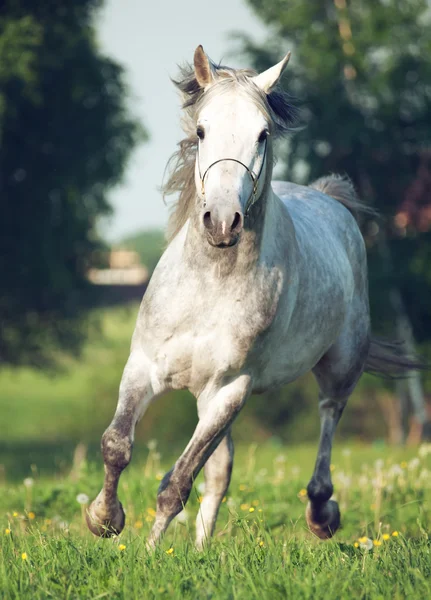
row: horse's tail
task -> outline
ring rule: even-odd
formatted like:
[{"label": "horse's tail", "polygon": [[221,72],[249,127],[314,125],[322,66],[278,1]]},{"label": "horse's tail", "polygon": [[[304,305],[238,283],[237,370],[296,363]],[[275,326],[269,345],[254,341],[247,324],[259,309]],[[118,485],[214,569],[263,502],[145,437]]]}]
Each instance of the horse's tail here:
[{"label": "horse's tail", "polygon": [[406,377],[410,375],[412,370],[428,370],[431,366],[416,356],[409,356],[404,343],[399,341],[386,340],[372,336],[368,355],[365,365],[365,372],[391,379],[396,379]]},{"label": "horse's tail", "polygon": [[330,196],[342,204],[357,218],[357,213],[364,213],[375,217],[378,213],[371,207],[362,202],[358,197],[352,183],[348,177],[334,174],[331,174],[320,178],[310,184],[310,187]]}]

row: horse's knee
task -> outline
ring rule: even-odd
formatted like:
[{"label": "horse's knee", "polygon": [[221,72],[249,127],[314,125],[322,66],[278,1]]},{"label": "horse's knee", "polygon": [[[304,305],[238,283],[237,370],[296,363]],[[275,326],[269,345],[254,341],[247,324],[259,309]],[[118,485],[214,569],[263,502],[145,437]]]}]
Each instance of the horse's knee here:
[{"label": "horse's knee", "polygon": [[131,459],[132,449],[132,444],[129,437],[123,435],[117,430],[113,428],[108,428],[103,435],[101,445],[105,464],[121,471],[128,465]]}]

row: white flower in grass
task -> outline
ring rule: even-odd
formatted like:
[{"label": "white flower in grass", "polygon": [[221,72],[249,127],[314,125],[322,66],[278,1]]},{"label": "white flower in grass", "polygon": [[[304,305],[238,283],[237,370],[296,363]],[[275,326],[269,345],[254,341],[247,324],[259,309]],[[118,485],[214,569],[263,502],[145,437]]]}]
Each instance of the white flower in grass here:
[{"label": "white flower in grass", "polygon": [[345,473],[343,472],[339,472],[334,479],[343,487],[347,488],[351,486],[352,482],[352,478]]},{"label": "white flower in grass", "polygon": [[204,494],[205,492],[205,482],[202,482],[197,485],[197,489],[200,494]]},{"label": "white flower in grass", "polygon": [[373,548],[373,541],[369,538],[365,536],[358,539],[359,545],[359,547],[363,550],[369,551],[370,550]]},{"label": "white flower in grass", "polygon": [[429,454],[431,454],[431,444],[427,443],[428,444],[422,444],[419,449],[418,452],[419,456],[422,458],[426,457]]},{"label": "white flower in grass", "polygon": [[85,505],[88,504],[89,500],[89,496],[84,493],[79,493],[76,498],[77,502],[81,505]]},{"label": "white flower in grass", "polygon": [[420,461],[418,457],[414,458],[408,463],[408,469],[412,471],[417,469],[420,464]]},{"label": "white flower in grass", "polygon": [[26,488],[31,488],[34,484],[34,479],[30,477],[24,479],[23,483]]},{"label": "white flower in grass", "polygon": [[431,481],[431,473],[428,469],[424,468],[423,468],[419,474],[419,476],[418,478],[421,483]]},{"label": "white flower in grass", "polygon": [[157,443],[158,444],[156,439],[152,439],[148,441],[147,446],[150,451],[154,451],[157,447]]},{"label": "white flower in grass", "polygon": [[395,464],[390,467],[388,472],[390,476],[394,477],[398,477],[403,475],[403,470],[399,464]]}]

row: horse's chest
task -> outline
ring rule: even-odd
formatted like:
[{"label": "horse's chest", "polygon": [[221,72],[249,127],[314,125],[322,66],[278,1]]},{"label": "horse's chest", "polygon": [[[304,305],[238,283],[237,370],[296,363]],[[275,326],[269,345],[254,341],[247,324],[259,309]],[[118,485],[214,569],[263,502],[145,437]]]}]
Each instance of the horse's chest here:
[{"label": "horse's chest", "polygon": [[268,312],[254,309],[253,298],[248,298],[247,304],[244,299],[226,298],[219,297],[210,302],[199,302],[196,297],[176,306],[175,317],[173,311],[167,311],[162,326],[154,330],[157,340],[154,347],[153,360],[154,368],[159,384],[174,389],[188,388],[197,395],[210,380],[240,372],[244,365],[257,337],[265,327],[268,321]]}]

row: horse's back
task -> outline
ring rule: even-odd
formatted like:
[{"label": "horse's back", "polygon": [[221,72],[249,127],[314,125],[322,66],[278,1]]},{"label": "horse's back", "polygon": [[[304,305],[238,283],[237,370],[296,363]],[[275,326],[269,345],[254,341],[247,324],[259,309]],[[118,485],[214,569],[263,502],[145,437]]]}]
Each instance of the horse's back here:
[{"label": "horse's back", "polygon": [[323,259],[328,256],[328,251],[332,249],[332,259],[336,259],[335,253],[341,260],[341,256],[345,251],[353,268],[359,262],[362,268],[365,258],[365,247],[363,238],[358,225],[352,213],[340,202],[328,195],[310,187],[282,181],[272,181],[272,188],[287,209],[292,220],[299,245],[304,249],[311,248],[312,253]]}]

